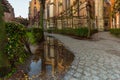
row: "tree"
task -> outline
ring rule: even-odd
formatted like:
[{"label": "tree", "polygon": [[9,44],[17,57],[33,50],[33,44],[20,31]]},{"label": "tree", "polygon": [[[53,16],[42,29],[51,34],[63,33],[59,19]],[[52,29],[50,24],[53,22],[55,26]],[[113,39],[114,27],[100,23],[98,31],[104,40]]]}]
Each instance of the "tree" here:
[{"label": "tree", "polygon": [[[44,15],[45,3],[46,0],[40,0],[40,6],[41,4],[40,8],[41,6],[40,11],[40,26],[42,29],[43,31],[44,27],[44,20],[43,22],[44,18]],[[44,73],[45,71],[45,66],[44,68],[45,62],[44,64],[45,60],[44,55],[42,57],[42,69]],[[44,33],[43,35],[43,40],[44,38]],[[42,52],[44,53],[44,49]]]},{"label": "tree", "polygon": [[3,19],[4,14],[3,16],[3,10],[2,5],[0,0],[0,77],[4,76],[7,71],[6,71],[3,69],[8,69],[9,65],[9,62],[7,57],[5,53],[5,45],[6,41],[5,43],[6,39],[5,27]]},{"label": "tree", "polygon": [[15,22],[17,22],[24,25],[26,28],[28,26],[29,22],[28,20],[24,18],[18,17],[19,18],[15,18]]},{"label": "tree", "polygon": [[44,39],[44,15],[45,3],[46,0],[39,0],[40,2],[40,27],[41,27],[43,32],[42,33],[42,39]]},{"label": "tree", "polygon": [[87,3],[86,7],[87,9],[87,16],[88,20],[87,18],[88,22],[88,36],[87,37],[89,38],[91,34],[92,24],[93,19],[94,21],[94,10],[93,12],[94,6],[92,6],[93,4],[89,1],[91,0],[88,0]]},{"label": "tree", "polygon": [[44,28],[44,20],[43,22],[44,18],[44,14],[45,4],[45,0],[40,0],[40,6],[41,4],[40,9],[40,26],[43,30]]}]

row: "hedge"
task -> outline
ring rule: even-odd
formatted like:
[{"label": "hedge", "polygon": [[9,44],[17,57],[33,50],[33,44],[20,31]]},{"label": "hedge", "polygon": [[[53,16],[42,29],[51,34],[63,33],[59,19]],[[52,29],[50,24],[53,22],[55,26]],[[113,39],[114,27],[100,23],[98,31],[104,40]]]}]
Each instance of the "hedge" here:
[{"label": "hedge", "polygon": [[114,29],[110,29],[110,33],[116,36],[120,37],[120,28],[112,28]]},{"label": "hedge", "polygon": [[[52,30],[48,30],[49,33],[53,33],[51,32],[56,33],[65,34],[70,35],[82,37],[86,37],[87,39],[88,35],[88,28],[86,27],[82,27],[74,29],[70,28],[58,29]],[[93,34],[98,32],[98,30],[94,29],[93,31],[92,29],[90,35],[94,35]]]},{"label": "hedge", "polygon": [[26,38],[26,31],[24,30],[26,30],[24,26],[20,24],[11,22],[5,24],[6,29],[7,39],[6,52],[8,56],[8,60],[9,59],[11,63],[11,67],[15,67],[16,64],[23,63],[25,59],[27,56],[27,54],[25,54],[24,44],[22,40],[25,38]]}]

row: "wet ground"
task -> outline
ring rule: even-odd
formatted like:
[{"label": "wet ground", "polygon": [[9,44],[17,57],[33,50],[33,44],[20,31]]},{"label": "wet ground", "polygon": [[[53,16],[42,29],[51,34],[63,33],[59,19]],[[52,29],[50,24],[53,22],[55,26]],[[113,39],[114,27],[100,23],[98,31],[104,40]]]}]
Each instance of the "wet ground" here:
[{"label": "wet ground", "polygon": [[[32,51],[33,53],[32,57],[30,57],[29,61],[27,61],[26,65],[28,67],[24,67],[27,69],[21,70],[17,73],[19,73],[22,75],[17,76],[18,79],[19,77],[23,80],[25,79],[32,80],[59,80],[63,79],[64,76],[69,67],[74,59],[74,55],[63,46],[63,43],[62,43],[54,38],[50,36],[46,36],[48,37],[45,37],[45,41],[39,45],[37,45],[33,47],[33,46],[31,47],[33,51]],[[15,77],[10,80],[17,80],[15,79],[16,77]],[[24,78],[21,78],[22,77]]]},{"label": "wet ground", "polygon": [[108,32],[98,32],[100,33],[96,34],[93,36],[94,40],[81,40],[70,38],[72,37],[65,36],[58,34],[49,34],[45,33],[45,35],[48,35],[56,37],[56,38],[64,43],[65,48],[66,47],[73,52],[75,56],[74,61],[73,61],[71,66],[65,76],[63,80],[120,80],[120,47],[120,39],[112,35]]}]

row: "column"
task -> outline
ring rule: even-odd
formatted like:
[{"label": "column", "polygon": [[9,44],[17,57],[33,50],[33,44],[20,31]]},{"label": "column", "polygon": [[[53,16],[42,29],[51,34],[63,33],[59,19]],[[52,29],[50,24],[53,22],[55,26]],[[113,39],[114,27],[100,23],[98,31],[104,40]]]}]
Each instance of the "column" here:
[{"label": "column", "polygon": [[119,24],[120,20],[120,18],[119,11],[116,15],[116,27],[119,28],[120,26],[120,22]]},{"label": "column", "polygon": [[98,30],[100,31],[104,31],[104,25],[103,14],[104,6],[103,8],[104,4],[103,6],[104,2],[103,0],[99,0],[99,12],[98,23],[99,21],[98,26]]},{"label": "column", "polygon": [[54,18],[53,17],[55,16],[55,12],[53,11],[55,11],[55,7],[54,0],[50,0],[50,4],[49,7],[50,5],[49,9],[50,13],[49,11],[50,19],[50,27],[53,28],[54,26]]},{"label": "column", "polygon": [[104,31],[104,23],[103,16],[103,12],[104,6],[103,8],[104,4],[104,1],[102,0],[95,0],[95,11],[96,21],[96,25],[97,23],[96,28],[97,26],[99,31]]}]

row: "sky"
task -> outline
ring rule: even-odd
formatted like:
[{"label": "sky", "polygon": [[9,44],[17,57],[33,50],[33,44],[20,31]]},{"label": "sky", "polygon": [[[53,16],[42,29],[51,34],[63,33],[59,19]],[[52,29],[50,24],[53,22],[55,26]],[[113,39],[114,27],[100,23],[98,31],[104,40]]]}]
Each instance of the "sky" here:
[{"label": "sky", "polygon": [[25,18],[28,18],[28,13],[29,9],[28,11],[29,3],[29,1],[32,1],[30,0],[8,0],[10,4],[11,4],[14,9],[15,15],[15,17],[21,16]]}]

